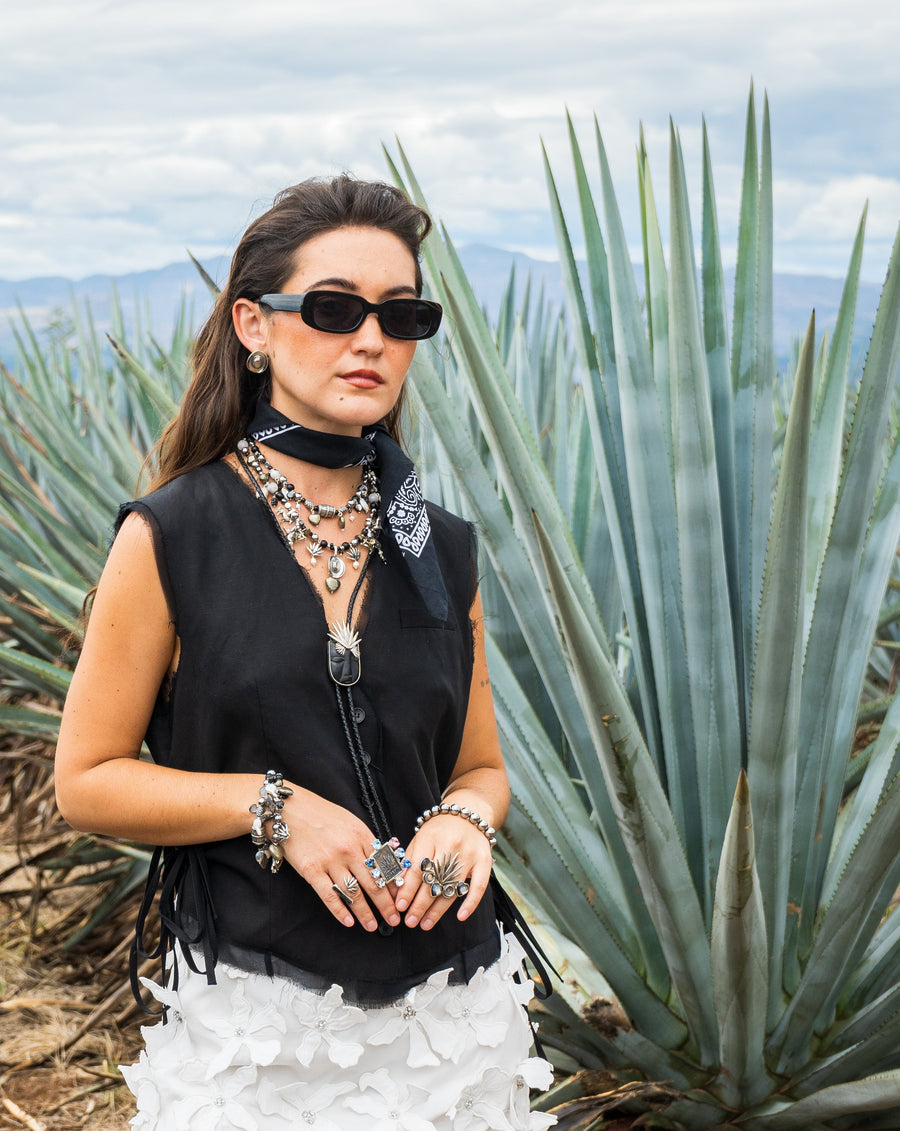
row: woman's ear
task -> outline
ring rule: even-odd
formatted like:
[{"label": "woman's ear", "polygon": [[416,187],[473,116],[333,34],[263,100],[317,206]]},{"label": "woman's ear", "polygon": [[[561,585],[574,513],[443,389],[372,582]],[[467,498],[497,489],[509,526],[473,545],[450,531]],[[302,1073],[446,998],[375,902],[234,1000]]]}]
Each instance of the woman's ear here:
[{"label": "woman's ear", "polygon": [[232,308],[232,317],[236,335],[243,345],[251,352],[259,350],[265,350],[267,339],[268,322],[260,311],[259,304],[245,298],[238,298]]}]

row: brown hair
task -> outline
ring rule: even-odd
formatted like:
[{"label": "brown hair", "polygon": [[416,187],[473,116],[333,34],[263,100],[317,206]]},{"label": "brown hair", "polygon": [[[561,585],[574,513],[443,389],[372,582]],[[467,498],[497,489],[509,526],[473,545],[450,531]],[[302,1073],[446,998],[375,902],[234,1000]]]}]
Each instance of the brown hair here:
[{"label": "brown hair", "polygon": [[[295,269],[295,251],[311,238],[346,226],[375,227],[392,233],[404,242],[414,256],[417,293],[421,293],[420,247],[432,224],[427,213],[408,199],[399,189],[384,183],[361,181],[344,174],[333,178],[313,178],[280,191],[271,208],[249,225],[234,254],[227,281],[217,298],[213,310],[197,336],[193,356],[193,375],[177,415],[166,427],[150,459],[155,467],[151,489],[160,486],[181,474],[225,455],[245,433],[257,398],[268,378],[247,371],[246,363],[249,352],[235,334],[231,308],[239,297],[257,301],[262,294],[278,292]],[[381,423],[399,441],[403,394]]]}]

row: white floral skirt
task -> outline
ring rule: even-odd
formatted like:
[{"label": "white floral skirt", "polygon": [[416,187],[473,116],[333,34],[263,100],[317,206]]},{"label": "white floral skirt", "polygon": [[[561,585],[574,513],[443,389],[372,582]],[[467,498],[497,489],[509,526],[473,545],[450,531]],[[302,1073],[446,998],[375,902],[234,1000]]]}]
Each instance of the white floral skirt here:
[{"label": "white floral skirt", "polygon": [[552,1072],[545,1060],[529,1056],[532,1036],[524,1008],[534,993],[530,980],[515,981],[524,956],[515,938],[505,937],[499,960],[465,985],[448,985],[448,971],[438,972],[390,1006],[364,1009],[344,1003],[338,984],[323,995],[309,991],[284,978],[249,973],[220,963],[216,968],[217,986],[181,965],[178,991],[143,982],[160,1002],[169,1007],[168,1021],[143,1028],[146,1046],[137,1064],[121,1070],[137,1101],[138,1113],[132,1121],[134,1131],[286,1131],[309,1125],[321,1131],[544,1131],[556,1122],[555,1117],[529,1111],[529,1088],[548,1088]]}]

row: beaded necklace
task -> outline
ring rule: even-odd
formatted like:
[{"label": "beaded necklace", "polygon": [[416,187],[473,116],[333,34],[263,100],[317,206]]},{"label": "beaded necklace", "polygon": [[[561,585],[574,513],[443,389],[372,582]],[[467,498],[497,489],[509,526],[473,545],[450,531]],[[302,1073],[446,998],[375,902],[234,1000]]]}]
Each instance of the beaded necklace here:
[{"label": "beaded necklace", "polygon": [[[245,438],[238,442],[238,452],[259,482],[263,494],[291,546],[296,541],[306,542],[312,567],[327,548],[330,552],[326,586],[332,594],[338,590],[346,569],[344,555],[350,560],[354,570],[359,570],[362,547],[377,552],[383,558],[379,537],[381,528],[380,501],[377,477],[372,467],[366,468],[359,486],[347,502],[341,507],[309,501],[289,482],[286,476],[272,466],[253,439]],[[346,528],[347,521],[353,522],[357,512],[366,516],[362,533],[340,543],[333,542],[323,537],[316,530],[322,518],[336,517],[342,530]],[[298,505],[305,507],[308,513],[306,522],[301,516]]]}]

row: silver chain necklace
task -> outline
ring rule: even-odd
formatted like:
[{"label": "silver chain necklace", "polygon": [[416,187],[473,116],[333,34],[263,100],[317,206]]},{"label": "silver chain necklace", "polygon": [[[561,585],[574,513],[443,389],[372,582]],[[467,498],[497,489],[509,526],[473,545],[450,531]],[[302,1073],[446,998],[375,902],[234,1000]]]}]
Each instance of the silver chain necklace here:
[{"label": "silver chain necklace", "polygon": [[[371,467],[366,468],[359,486],[347,502],[341,507],[308,501],[282,473],[272,466],[252,438],[243,438],[237,444],[239,456],[257,478],[262,493],[291,546],[296,542],[306,542],[311,566],[315,566],[319,558],[326,550],[330,550],[326,587],[332,594],[338,590],[346,570],[345,554],[355,571],[359,569],[362,548],[378,552],[383,559],[379,538],[381,528],[380,501],[377,476]],[[353,522],[357,513],[366,515],[362,533],[340,543],[333,542],[321,536],[316,529],[322,518],[337,517],[342,531],[348,521]],[[299,509],[301,505],[308,511],[307,522],[302,518]]]}]

